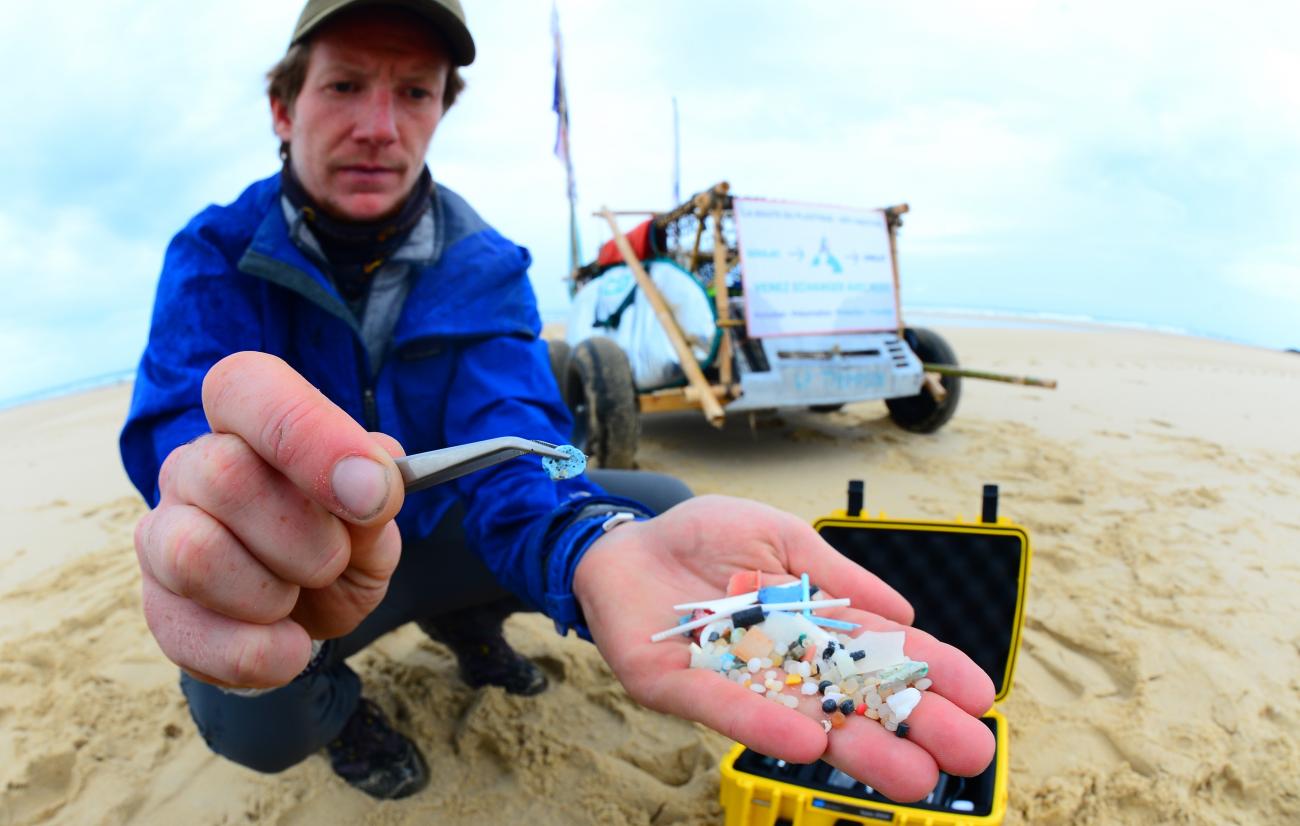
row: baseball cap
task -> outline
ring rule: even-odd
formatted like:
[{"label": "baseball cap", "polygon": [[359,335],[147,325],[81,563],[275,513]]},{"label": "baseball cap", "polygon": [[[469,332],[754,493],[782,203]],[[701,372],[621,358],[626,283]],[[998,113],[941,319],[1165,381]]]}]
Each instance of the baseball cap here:
[{"label": "baseball cap", "polygon": [[475,46],[465,20],[465,16],[459,0],[308,0],[295,27],[291,43],[298,43],[335,15],[346,10],[366,6],[390,6],[406,9],[428,19],[444,36],[457,65],[469,65],[475,58]]}]

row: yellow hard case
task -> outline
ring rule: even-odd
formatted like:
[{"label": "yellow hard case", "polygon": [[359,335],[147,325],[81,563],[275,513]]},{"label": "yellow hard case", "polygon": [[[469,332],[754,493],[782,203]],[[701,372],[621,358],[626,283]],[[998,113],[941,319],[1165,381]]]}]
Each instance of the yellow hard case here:
[{"label": "yellow hard case", "polygon": [[[1019,644],[1032,549],[1027,529],[997,516],[996,486],[985,486],[983,516],[979,521],[899,520],[861,514],[861,483],[850,484],[849,509],[836,511],[813,524],[827,542],[901,591],[916,607],[916,625],[963,649],[991,674],[996,688],[995,702],[1004,699],[1011,689]],[[996,736],[995,760],[982,776],[969,780],[946,778],[952,782],[977,784],[982,793],[974,808],[962,812],[924,801],[911,804],[894,803],[859,783],[847,786],[853,780],[822,763],[800,768],[767,758],[737,744],[722,761],[720,798],[727,826],[848,826],[886,823],[936,826],[1003,823],[1007,805],[1009,732],[1006,718],[994,708],[982,718]],[[962,633],[969,633],[970,645],[959,644]],[[976,600],[975,608],[959,604],[970,597]],[[951,614],[949,623],[934,615]],[[824,779],[839,778],[838,788]]]}]

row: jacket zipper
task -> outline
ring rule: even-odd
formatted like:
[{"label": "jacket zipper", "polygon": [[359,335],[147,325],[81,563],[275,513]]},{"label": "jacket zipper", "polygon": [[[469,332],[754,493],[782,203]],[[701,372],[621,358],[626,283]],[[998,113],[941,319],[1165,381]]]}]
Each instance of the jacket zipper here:
[{"label": "jacket zipper", "polygon": [[363,415],[367,429],[370,431],[379,431],[378,412],[374,390],[372,386],[366,385],[363,389]]}]

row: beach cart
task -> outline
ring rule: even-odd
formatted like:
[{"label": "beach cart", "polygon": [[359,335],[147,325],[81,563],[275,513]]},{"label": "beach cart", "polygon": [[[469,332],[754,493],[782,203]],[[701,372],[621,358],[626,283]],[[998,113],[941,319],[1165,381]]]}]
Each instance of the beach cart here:
[{"label": "beach cart", "polygon": [[[551,342],[552,367],[576,423],[572,441],[603,467],[633,467],[642,415],[684,409],[700,409],[709,423],[721,428],[727,416],[797,408],[829,413],[851,402],[883,400],[894,423],[914,433],[933,433],[950,420],[959,402],[963,375],[1033,383],[1043,382],[962,370],[950,345],[936,331],[904,325],[900,309],[896,238],[907,204],[869,210],[738,197],[724,181],[664,213],[601,212],[614,235],[595,260],[571,274],[571,306],[564,340]],[[628,233],[619,228],[618,215],[649,215]]]}]

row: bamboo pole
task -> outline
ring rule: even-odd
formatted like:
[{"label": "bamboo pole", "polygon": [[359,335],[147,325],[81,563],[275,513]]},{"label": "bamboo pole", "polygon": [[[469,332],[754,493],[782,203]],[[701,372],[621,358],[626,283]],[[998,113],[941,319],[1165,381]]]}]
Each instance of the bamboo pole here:
[{"label": "bamboo pole", "polygon": [[625,235],[618,226],[615,216],[604,208],[602,214],[609,224],[617,247],[636,278],[638,286],[648,298],[679,359],[690,385],[700,394],[700,403],[706,418],[711,425],[721,428],[726,416],[713,393],[670,308],[637,257]]},{"label": "bamboo pole", "polygon": [[697,230],[691,255],[688,271],[691,275],[695,275],[699,265],[700,249],[704,228],[703,216],[699,216],[697,223]]},{"label": "bamboo pole", "polygon": [[718,355],[720,384],[729,389],[732,383],[732,359],[731,338],[727,324],[730,320],[729,311],[728,290],[726,281],[727,267],[727,249],[722,229],[723,210],[720,201],[712,209],[714,245],[714,284],[716,317],[721,327],[721,339]]},{"label": "bamboo pole", "polygon": [[1058,386],[1056,380],[1014,375],[978,370],[950,365],[925,363],[923,367],[926,372],[946,376],[954,376],[966,378],[980,379],[1027,386],[1034,386],[1054,389]]},{"label": "bamboo pole", "polygon": [[883,210],[887,227],[893,284],[894,300],[898,335],[900,339],[904,338],[904,325],[901,310],[901,289],[896,244],[896,229],[899,223],[899,216],[909,211],[908,204],[902,204]]},{"label": "bamboo pole", "polygon": [[936,404],[942,405],[947,398],[947,390],[942,384],[939,376],[932,372],[926,372],[923,377],[923,387],[929,393]]}]

